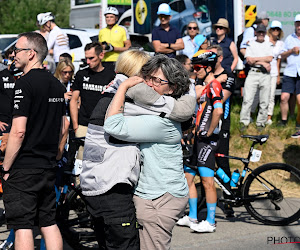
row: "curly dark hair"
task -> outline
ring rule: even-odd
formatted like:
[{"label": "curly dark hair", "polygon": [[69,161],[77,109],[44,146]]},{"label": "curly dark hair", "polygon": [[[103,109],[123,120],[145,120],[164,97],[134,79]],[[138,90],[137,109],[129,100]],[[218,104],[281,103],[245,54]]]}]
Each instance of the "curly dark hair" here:
[{"label": "curly dark hair", "polygon": [[173,91],[174,92],[170,95],[175,98],[179,98],[181,96],[189,90],[190,82],[188,72],[184,68],[180,62],[174,58],[170,58],[162,54],[158,54],[151,58],[142,68],[140,73],[143,78],[147,76],[153,75],[160,68],[164,75],[169,82],[168,84]]}]

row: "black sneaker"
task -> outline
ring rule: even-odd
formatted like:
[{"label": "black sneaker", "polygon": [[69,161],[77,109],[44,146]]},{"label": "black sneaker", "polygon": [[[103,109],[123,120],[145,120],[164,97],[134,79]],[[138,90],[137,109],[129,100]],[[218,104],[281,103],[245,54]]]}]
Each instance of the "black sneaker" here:
[{"label": "black sneaker", "polygon": [[291,138],[298,139],[296,138],[300,138],[300,130],[297,131],[297,132],[291,135]]},{"label": "black sneaker", "polygon": [[278,122],[277,126],[280,127],[285,127],[287,125],[287,121],[280,120],[282,121]]}]

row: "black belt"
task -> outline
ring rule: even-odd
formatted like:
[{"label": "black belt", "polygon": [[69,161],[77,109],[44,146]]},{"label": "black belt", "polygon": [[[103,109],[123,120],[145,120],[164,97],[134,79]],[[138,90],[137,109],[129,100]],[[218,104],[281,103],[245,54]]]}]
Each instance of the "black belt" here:
[{"label": "black belt", "polygon": [[264,73],[259,69],[255,68],[254,68],[249,69],[254,72]]}]

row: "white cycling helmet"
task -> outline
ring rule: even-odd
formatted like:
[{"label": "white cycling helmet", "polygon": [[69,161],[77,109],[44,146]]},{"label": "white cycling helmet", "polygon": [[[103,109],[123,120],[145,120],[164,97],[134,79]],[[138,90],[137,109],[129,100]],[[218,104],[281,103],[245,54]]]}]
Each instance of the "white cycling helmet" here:
[{"label": "white cycling helmet", "polygon": [[114,7],[107,7],[104,13],[104,15],[109,14],[113,14],[117,16],[119,15],[119,11]]},{"label": "white cycling helmet", "polygon": [[37,15],[37,20],[39,25],[41,26],[43,25],[49,21],[50,21],[54,20],[54,16],[51,12],[47,12],[45,13],[41,13]]}]

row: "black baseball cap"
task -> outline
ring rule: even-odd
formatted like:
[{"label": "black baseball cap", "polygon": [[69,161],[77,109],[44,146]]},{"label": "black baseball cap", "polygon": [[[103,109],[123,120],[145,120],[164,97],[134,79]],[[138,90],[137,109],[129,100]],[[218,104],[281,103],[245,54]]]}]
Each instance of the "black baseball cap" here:
[{"label": "black baseball cap", "polygon": [[259,24],[255,30],[257,32],[262,32],[266,33],[266,28],[263,24]]}]

